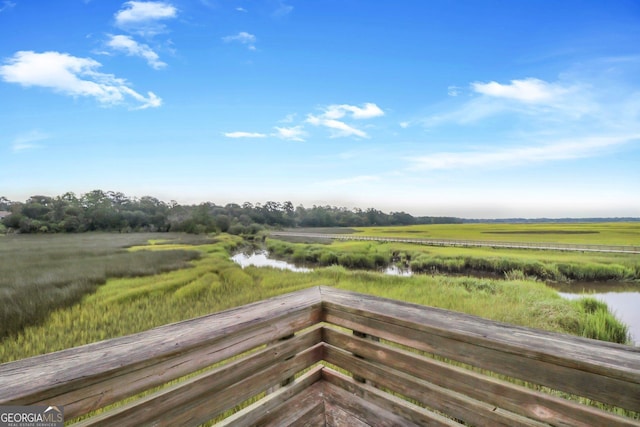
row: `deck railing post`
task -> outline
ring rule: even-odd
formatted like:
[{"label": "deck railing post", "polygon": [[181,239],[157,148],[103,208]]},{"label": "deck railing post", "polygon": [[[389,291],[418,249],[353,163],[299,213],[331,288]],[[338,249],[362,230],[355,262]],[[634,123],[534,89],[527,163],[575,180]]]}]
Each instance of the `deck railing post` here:
[{"label": "deck railing post", "polygon": [[[353,333],[354,336],[365,339],[370,339],[368,340],[379,342],[380,338],[358,331],[354,330]],[[357,375],[354,374],[353,377],[354,380],[363,383],[367,383],[371,385],[374,385],[364,377]],[[364,359],[364,357],[354,352],[353,353],[354,356],[360,359]]]},{"label": "deck railing post", "polygon": [[[267,394],[271,394],[280,388],[289,385],[296,379],[292,376],[286,378],[282,381],[281,381],[279,385],[274,386],[267,389]],[[294,334],[290,334],[279,339],[270,344],[274,344],[294,338]],[[292,359],[296,355],[290,355],[282,360],[282,362]]]}]

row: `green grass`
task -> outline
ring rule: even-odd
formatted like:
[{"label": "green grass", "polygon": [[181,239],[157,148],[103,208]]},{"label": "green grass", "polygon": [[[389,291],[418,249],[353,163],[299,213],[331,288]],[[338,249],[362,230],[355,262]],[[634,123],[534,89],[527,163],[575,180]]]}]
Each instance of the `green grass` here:
[{"label": "green grass", "polygon": [[519,242],[536,242],[611,245],[619,245],[640,246],[640,222],[614,222],[612,223],[550,223],[528,224],[493,224],[489,223],[471,224],[445,224],[378,227],[360,227],[356,229],[359,234],[367,236],[440,239]]},{"label": "green grass", "polygon": [[[149,276],[163,272],[188,267],[190,262],[201,255],[192,248],[182,248],[160,252],[144,251],[130,252],[127,247],[144,243],[156,234],[117,234],[91,233],[79,235],[68,235],[6,236],[0,239],[0,312],[0,337],[16,333],[26,326],[35,324],[47,318],[50,312],[78,303],[84,296],[93,292],[109,278]],[[186,236],[176,234],[168,236],[164,234],[164,238],[186,241]],[[191,238],[190,243],[198,242]]]},{"label": "green grass", "polygon": [[[74,304],[49,312],[44,320],[0,341],[0,363],[142,331],[158,326],[203,315],[301,289],[319,285],[330,286],[464,312],[504,322],[602,339],[626,341],[626,329],[611,317],[608,311],[594,310],[580,302],[564,300],[543,283],[529,280],[496,280],[436,275],[417,275],[409,278],[389,276],[377,272],[349,270],[339,266],[319,268],[310,273],[297,273],[268,268],[249,267],[243,270],[229,259],[230,252],[245,243],[236,236],[220,235],[210,244],[153,245],[131,248],[130,253],[173,254],[196,249],[201,257],[190,262],[191,267],[165,272],[151,276],[111,278]],[[336,252],[337,257],[356,254],[359,250],[355,243]],[[611,325],[615,326],[616,332],[611,334]]]},{"label": "green grass", "polygon": [[411,267],[414,272],[423,273],[489,273],[501,277],[514,271],[521,271],[525,276],[544,280],[563,282],[572,280],[581,281],[630,281],[640,279],[640,255],[628,254],[588,253],[554,251],[520,250],[481,248],[436,247],[403,243],[364,241],[334,241],[330,244],[299,244],[272,239],[268,239],[267,244],[268,250],[277,257],[285,258],[297,263],[325,266],[336,264],[349,268],[372,269],[394,263]]}]

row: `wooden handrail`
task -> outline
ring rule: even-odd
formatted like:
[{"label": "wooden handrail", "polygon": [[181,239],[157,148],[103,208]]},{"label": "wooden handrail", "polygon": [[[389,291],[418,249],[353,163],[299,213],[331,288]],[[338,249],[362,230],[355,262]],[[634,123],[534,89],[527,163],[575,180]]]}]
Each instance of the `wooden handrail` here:
[{"label": "wooden handrail", "polygon": [[0,405],[33,405],[54,402],[65,407],[65,417],[70,418],[84,414],[188,374],[318,323],[321,315],[321,301],[318,287],[206,316],[164,326],[140,333],[0,365]]},{"label": "wooden handrail", "polygon": [[[66,420],[118,403],[114,407],[81,421],[80,425],[197,425],[242,405],[247,407],[221,423],[225,425],[249,425],[261,423],[277,425],[293,419],[316,420],[323,409],[327,420],[355,416],[363,422],[370,412],[372,425],[383,420],[392,424],[400,418],[415,424],[455,425],[458,419],[473,425],[579,425],[640,426],[640,349],[632,347],[510,325],[459,313],[325,287],[315,287],[249,305],[123,337],[0,365],[0,405],[63,405]],[[622,416],[581,403],[570,394],[627,410],[630,416]],[[331,369],[318,363],[336,365],[364,383]],[[313,401],[320,398],[328,399],[323,406]]]}]

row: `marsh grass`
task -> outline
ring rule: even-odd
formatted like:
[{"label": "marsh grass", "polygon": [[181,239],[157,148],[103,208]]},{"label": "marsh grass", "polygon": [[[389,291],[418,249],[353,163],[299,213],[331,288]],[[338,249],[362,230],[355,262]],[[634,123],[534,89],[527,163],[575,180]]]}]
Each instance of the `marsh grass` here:
[{"label": "marsh grass", "polygon": [[445,224],[399,226],[377,227],[357,227],[356,231],[365,236],[468,240],[489,241],[564,243],[579,244],[617,245],[640,246],[640,222],[592,222],[590,223],[509,223]]},{"label": "marsh grass", "polygon": [[[130,252],[126,248],[134,244],[141,244],[154,235],[140,234],[89,234],[75,235],[5,236],[0,241],[0,338],[19,332],[24,326],[36,324],[46,319],[51,312],[77,303],[86,295],[93,292],[109,278],[115,278],[149,276],[168,271],[189,267],[189,262],[201,256],[198,251],[184,249],[158,252],[146,251]],[[183,239],[182,235],[174,235],[175,239]]]},{"label": "marsh grass", "polygon": [[[144,250],[137,246],[130,247],[126,255],[141,254],[174,257],[197,250],[198,258],[190,256],[189,267],[147,276],[110,278],[69,306],[50,310],[45,318],[0,341],[0,363],[138,332],[158,326],[204,315],[282,294],[318,285],[329,286],[458,311],[512,324],[624,342],[625,331],[611,331],[611,323],[600,305],[593,309],[591,304],[561,299],[555,291],[539,281],[524,280],[520,277],[509,280],[501,280],[435,275],[415,275],[411,277],[388,276],[374,271],[352,270],[336,265],[316,269],[309,273],[298,273],[269,268],[248,267],[244,269],[230,260],[230,253],[245,243],[237,236],[221,235],[205,244],[161,244],[147,245]],[[70,266],[88,257],[68,252],[68,261],[61,257],[57,262],[68,262]],[[354,255],[359,249],[355,244],[342,251],[333,249],[338,257],[347,254]],[[369,249],[382,253],[376,244],[372,243]],[[2,306],[10,305],[5,298]]]},{"label": "marsh grass", "polygon": [[337,264],[348,268],[367,269],[375,269],[394,263],[410,267],[415,273],[451,274],[488,273],[500,278],[519,270],[525,277],[548,281],[630,281],[640,279],[640,255],[595,253],[571,253],[555,251],[516,250],[485,248],[464,248],[434,247],[401,243],[362,241],[335,241],[331,244],[299,244],[273,239],[267,239],[267,248],[274,256],[290,260],[295,263],[325,266]]}]

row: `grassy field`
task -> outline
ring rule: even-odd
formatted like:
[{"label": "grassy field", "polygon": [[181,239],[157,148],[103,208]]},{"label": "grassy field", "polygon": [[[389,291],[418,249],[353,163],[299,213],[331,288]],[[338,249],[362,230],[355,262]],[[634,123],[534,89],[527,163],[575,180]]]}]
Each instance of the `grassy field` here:
[{"label": "grassy field", "polygon": [[519,242],[541,242],[583,244],[640,246],[640,222],[613,223],[551,223],[529,224],[491,224],[487,223],[473,224],[443,224],[388,227],[366,227],[356,228],[357,232],[367,236],[414,238],[466,240]]},{"label": "grassy field", "polygon": [[267,245],[269,251],[278,257],[285,258],[297,263],[326,266],[336,264],[349,268],[375,269],[392,263],[411,268],[414,272],[431,273],[488,273],[503,277],[507,274],[520,274],[525,277],[562,282],[571,280],[584,281],[632,281],[640,279],[640,255],[528,250],[513,250],[507,249],[438,247],[392,242],[358,241],[333,241],[329,244],[297,243],[274,239],[269,239]]},{"label": "grassy field", "polygon": [[51,311],[70,306],[80,301],[82,297],[93,292],[109,278],[148,276],[189,266],[188,262],[200,256],[198,251],[183,247],[171,252],[128,252],[127,247],[161,239],[166,239],[195,244],[204,238],[178,234],[118,234],[92,233],[88,234],[25,235],[0,236],[0,338],[21,330],[24,326],[36,323],[46,318]]},{"label": "grassy field", "polygon": [[[189,260],[189,267],[148,276],[130,277],[112,277],[70,306],[55,309],[37,324],[26,327],[0,341],[0,363],[137,332],[161,325],[202,315],[316,285],[325,285],[459,311],[520,325],[621,342],[627,339],[626,328],[614,319],[604,305],[593,301],[567,301],[543,283],[513,276],[510,281],[436,275],[422,275],[411,277],[396,277],[368,271],[352,271],[336,265],[317,269],[310,273],[296,273],[268,268],[241,268],[229,259],[230,253],[245,243],[237,236],[221,235],[212,240],[201,242],[155,242],[149,245],[128,248],[127,256],[158,254],[183,261],[180,254],[195,251],[200,255]],[[73,263],[76,256],[71,250],[64,262]]]}]

